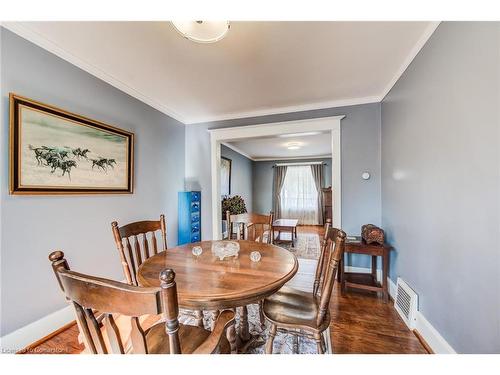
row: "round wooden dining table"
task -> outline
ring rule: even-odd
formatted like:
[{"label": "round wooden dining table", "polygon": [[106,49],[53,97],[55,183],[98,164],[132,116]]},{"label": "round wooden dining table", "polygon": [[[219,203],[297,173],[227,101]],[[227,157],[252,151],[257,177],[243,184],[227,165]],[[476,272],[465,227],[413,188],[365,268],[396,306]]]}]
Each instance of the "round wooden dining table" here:
[{"label": "round wooden dining table", "polygon": [[[137,275],[139,284],[148,287],[159,287],[159,273],[166,268],[174,269],[178,295],[178,300],[180,308],[195,310],[216,311],[224,309],[241,307],[239,336],[242,341],[249,341],[251,338],[248,331],[247,305],[257,303],[276,292],[295,275],[298,269],[298,261],[294,254],[283,248],[273,245],[251,241],[239,240],[240,249],[238,256],[221,260],[213,255],[211,249],[214,241],[205,241],[178,246],[159,253],[145,260],[139,268]],[[255,262],[251,260],[250,255],[253,250],[261,253],[261,261]],[[196,256],[191,253],[194,246],[201,246],[203,251],[200,255]]]}]

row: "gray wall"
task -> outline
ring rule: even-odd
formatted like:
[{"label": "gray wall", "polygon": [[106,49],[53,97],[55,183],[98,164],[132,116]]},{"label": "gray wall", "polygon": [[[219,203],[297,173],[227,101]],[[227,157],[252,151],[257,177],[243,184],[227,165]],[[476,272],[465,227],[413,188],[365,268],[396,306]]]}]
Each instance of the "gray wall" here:
[{"label": "gray wall", "polygon": [[[380,151],[380,104],[370,104],[292,113],[187,125],[186,130],[186,189],[201,189],[203,198],[202,203],[203,238],[211,238],[212,234],[211,221],[211,188],[210,141],[208,129],[250,125],[340,115],[347,115],[342,121],[341,129],[342,143],[342,227],[348,233],[359,233],[361,225],[367,223],[380,224],[381,206]],[[362,180],[361,175],[364,170],[371,172],[372,177],[369,181]],[[355,260],[353,264],[357,266],[368,266],[368,259]]]},{"label": "gray wall", "polygon": [[390,278],[403,277],[419,294],[420,310],[429,321],[458,352],[500,353],[500,222],[499,218],[500,204],[500,109],[500,23],[458,23],[446,22],[440,26],[382,103],[382,223],[395,250]]},{"label": "gray wall", "polygon": [[[73,269],[116,279],[124,279],[109,224],[116,219],[123,223],[146,218],[155,218],[164,212],[167,217],[169,244],[174,245],[177,241],[177,192],[184,188],[184,160],[185,130],[183,125],[44,50],[1,28],[1,100],[2,110],[1,217],[1,336],[8,333],[67,305],[53,275],[47,256],[53,249],[63,249]],[[131,195],[66,196],[8,196],[8,92],[13,92],[132,131],[136,134],[135,153],[135,192]]]},{"label": "gray wall", "polygon": [[253,193],[252,195],[253,188],[252,184],[253,178],[253,169],[252,167],[253,161],[229,148],[221,144],[221,155],[232,160],[231,169],[231,196],[240,195],[244,200],[248,211],[253,211]]},{"label": "gray wall", "polygon": [[273,179],[274,171],[273,167],[276,163],[297,162],[322,162],[327,165],[324,165],[323,186],[327,187],[332,185],[332,177],[331,173],[332,163],[332,158],[326,159],[307,159],[284,161],[285,160],[273,161],[259,161],[253,162],[253,175],[254,179],[253,190],[253,208],[256,213],[267,213],[272,211],[273,189]]}]

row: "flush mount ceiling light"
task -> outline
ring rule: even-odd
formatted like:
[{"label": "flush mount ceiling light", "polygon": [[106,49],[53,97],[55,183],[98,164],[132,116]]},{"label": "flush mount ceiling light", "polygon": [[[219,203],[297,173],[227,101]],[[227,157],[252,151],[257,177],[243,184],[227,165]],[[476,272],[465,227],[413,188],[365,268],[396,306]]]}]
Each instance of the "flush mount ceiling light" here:
[{"label": "flush mount ceiling light", "polygon": [[202,43],[213,43],[223,39],[226,35],[230,27],[229,21],[171,21],[176,30],[186,38],[195,42]]},{"label": "flush mount ceiling light", "polygon": [[296,150],[300,148],[301,144],[302,143],[296,142],[290,142],[286,144],[287,148],[290,150]]},{"label": "flush mount ceiling light", "polygon": [[286,134],[279,135],[279,137],[284,138],[300,137],[305,136],[309,136],[318,135],[322,133],[320,132],[306,132],[302,133],[298,133]]}]

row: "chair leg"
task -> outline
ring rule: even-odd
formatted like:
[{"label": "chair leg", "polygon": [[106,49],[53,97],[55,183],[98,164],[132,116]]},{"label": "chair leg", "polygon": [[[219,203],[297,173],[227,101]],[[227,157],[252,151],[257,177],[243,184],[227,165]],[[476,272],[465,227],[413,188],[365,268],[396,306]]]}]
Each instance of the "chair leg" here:
[{"label": "chair leg", "polygon": [[251,336],[249,330],[248,314],[248,310],[247,306],[243,306],[241,307],[240,318],[240,330],[239,335],[241,339],[245,342],[251,339]]},{"label": "chair leg", "polygon": [[236,354],[237,352],[237,348],[236,331],[235,324],[234,322],[227,328],[226,333],[226,337],[230,345],[231,354]]},{"label": "chair leg", "polygon": [[203,316],[203,312],[200,310],[195,310],[194,313],[196,320],[196,325],[199,327],[204,328]]},{"label": "chair leg", "polygon": [[264,329],[265,327],[265,317],[263,311],[263,300],[262,300],[260,301],[259,302],[259,317],[261,329]]},{"label": "chair leg", "polygon": [[322,333],[321,336],[321,342],[324,354],[325,352],[326,354],[327,350],[326,339],[324,335]]},{"label": "chair leg", "polygon": [[273,350],[273,345],[274,339],[276,335],[277,328],[276,324],[271,324],[270,330],[269,331],[269,335],[268,339],[266,343],[265,352],[267,354],[272,354]]},{"label": "chair leg", "polygon": [[324,352],[322,342],[321,333],[315,333],[314,336],[314,338],[316,342],[318,354],[324,354]]}]

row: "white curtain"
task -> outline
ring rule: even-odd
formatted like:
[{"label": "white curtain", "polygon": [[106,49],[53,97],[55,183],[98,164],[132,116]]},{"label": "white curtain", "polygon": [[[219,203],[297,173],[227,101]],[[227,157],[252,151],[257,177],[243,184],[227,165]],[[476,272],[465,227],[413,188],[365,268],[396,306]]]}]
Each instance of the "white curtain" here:
[{"label": "white curtain", "polygon": [[318,193],[312,173],[311,168],[308,164],[303,166],[288,166],[287,172],[281,193],[281,218],[294,219],[299,219],[299,224],[310,225],[315,225],[319,224],[318,199]]}]

